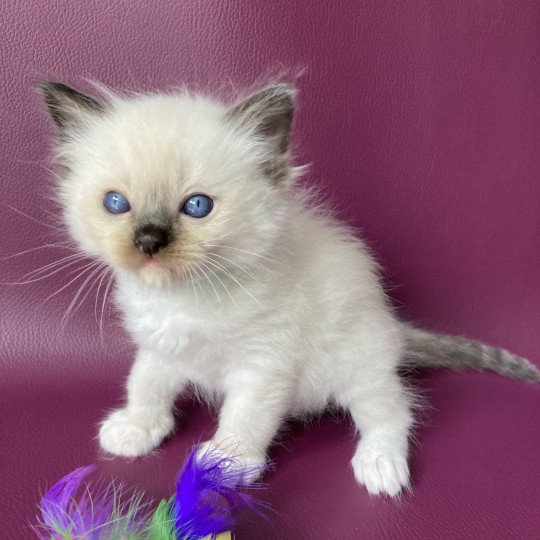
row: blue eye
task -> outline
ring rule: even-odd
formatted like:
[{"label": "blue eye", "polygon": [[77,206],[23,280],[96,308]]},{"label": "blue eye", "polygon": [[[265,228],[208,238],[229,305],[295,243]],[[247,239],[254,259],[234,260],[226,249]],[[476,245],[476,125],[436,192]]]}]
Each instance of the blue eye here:
[{"label": "blue eye", "polygon": [[117,192],[112,191],[106,193],[103,200],[103,205],[107,211],[113,214],[120,214],[125,213],[129,211],[131,207],[127,199],[121,194]]},{"label": "blue eye", "polygon": [[197,218],[202,218],[208,215],[212,211],[213,205],[213,200],[209,197],[205,195],[201,194],[197,194],[188,198],[184,203],[181,209],[182,212],[192,217]]}]

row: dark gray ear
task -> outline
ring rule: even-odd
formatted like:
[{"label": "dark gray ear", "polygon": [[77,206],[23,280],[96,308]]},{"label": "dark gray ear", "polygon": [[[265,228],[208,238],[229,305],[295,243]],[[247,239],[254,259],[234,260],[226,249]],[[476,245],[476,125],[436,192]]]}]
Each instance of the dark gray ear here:
[{"label": "dark gray ear", "polygon": [[99,102],[93,98],[74,89],[62,83],[56,82],[46,82],[40,84],[38,87],[44,99],[50,114],[57,126],[61,135],[64,136],[69,131],[77,128],[81,126],[88,115],[99,115],[103,114],[105,107]]},{"label": "dark gray ear", "polygon": [[266,88],[252,95],[239,103],[227,112],[227,116],[234,125],[247,129],[259,138],[265,139],[270,147],[271,162],[264,164],[270,174],[276,181],[284,174],[288,155],[289,139],[294,113],[295,88],[288,84],[278,84]]}]

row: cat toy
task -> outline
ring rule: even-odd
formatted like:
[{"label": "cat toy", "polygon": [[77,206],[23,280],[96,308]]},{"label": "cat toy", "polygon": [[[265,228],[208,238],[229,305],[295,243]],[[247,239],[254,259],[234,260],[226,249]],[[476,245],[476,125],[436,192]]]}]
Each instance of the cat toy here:
[{"label": "cat toy", "polygon": [[51,487],[42,498],[39,506],[41,515],[37,517],[37,524],[33,527],[39,540],[229,540],[239,512],[248,509],[266,519],[261,509],[269,507],[264,503],[239,490],[247,476],[256,471],[241,467],[234,458],[222,456],[211,450],[198,457],[196,447],[188,457],[182,470],[177,478],[175,494],[169,500],[162,500],[153,511],[141,492],[126,496],[124,488],[113,483],[106,484],[101,480],[93,483],[86,478],[98,468],[93,465],[78,468],[62,478]]}]

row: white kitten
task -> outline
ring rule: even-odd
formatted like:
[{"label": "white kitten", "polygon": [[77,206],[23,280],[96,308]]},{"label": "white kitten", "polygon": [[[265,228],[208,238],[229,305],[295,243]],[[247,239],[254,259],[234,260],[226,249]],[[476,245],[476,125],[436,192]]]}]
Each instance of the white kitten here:
[{"label": "white kitten", "polygon": [[105,104],[56,82],[40,87],[60,132],[58,156],[62,179],[60,193],[69,232],[85,252],[111,265],[117,280],[116,298],[127,328],[139,349],[127,386],[127,405],[106,418],[99,431],[102,448],[120,456],[139,456],[153,450],[173,429],[172,403],[188,384],[195,385],[205,396],[222,400],[218,429],[210,443],[226,450],[231,444],[245,465],[263,465],[269,446],[287,416],[321,411],[330,404],[349,411],[362,437],[352,461],[355,477],[372,493],[396,495],[409,485],[408,438],[413,421],[412,400],[397,372],[404,363],[456,367],[488,368],[518,378],[538,380],[539,373],[531,364],[508,353],[459,338],[441,337],[409,327],[397,320],[380,285],[376,265],[363,243],[321,210],[308,204],[306,196],[293,185],[295,171],[288,163],[288,138],[293,116],[295,90],[287,84],[273,85],[231,107],[192,94],[144,95],[125,99],[108,92]]}]

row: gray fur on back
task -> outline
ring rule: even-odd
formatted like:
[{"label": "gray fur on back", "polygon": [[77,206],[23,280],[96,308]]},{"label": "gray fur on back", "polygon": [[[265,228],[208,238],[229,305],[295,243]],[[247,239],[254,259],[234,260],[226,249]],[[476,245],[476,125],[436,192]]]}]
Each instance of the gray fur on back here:
[{"label": "gray fur on back", "polygon": [[458,369],[492,370],[502,375],[531,382],[540,381],[540,371],[530,362],[503,349],[488,346],[480,342],[463,338],[433,333],[406,325],[407,350],[403,363],[404,367],[411,366]]}]

